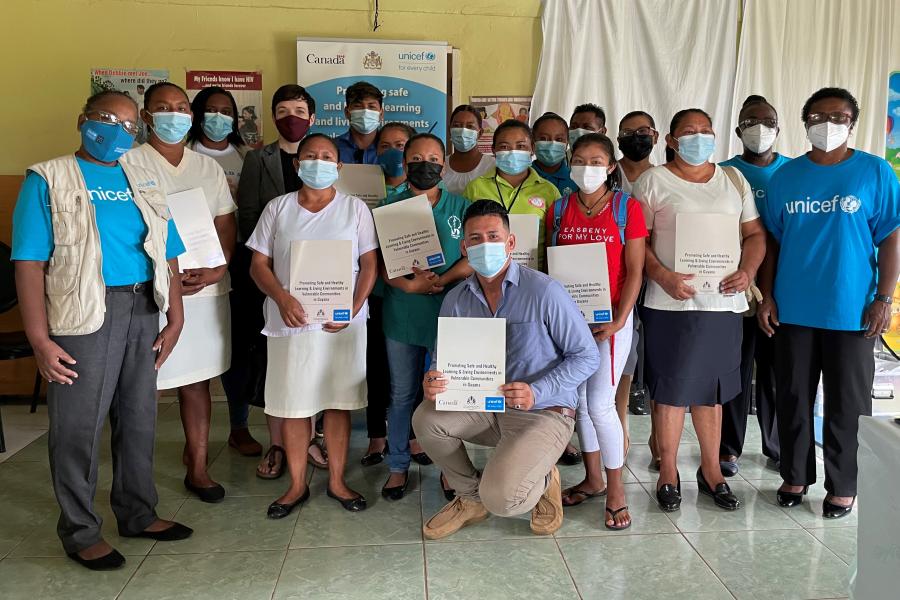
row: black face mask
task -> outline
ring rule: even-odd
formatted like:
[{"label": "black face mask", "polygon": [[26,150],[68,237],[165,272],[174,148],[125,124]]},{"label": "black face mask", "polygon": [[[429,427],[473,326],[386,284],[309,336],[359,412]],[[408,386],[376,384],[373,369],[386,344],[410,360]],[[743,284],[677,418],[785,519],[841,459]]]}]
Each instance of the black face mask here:
[{"label": "black face mask", "polygon": [[619,149],[625,157],[634,162],[638,162],[649,156],[652,151],[653,145],[653,140],[652,135],[633,135],[618,140]]},{"label": "black face mask", "polygon": [[427,190],[433,188],[439,184],[442,178],[441,173],[444,165],[427,161],[418,161],[407,163],[407,180],[412,186],[419,190]]}]

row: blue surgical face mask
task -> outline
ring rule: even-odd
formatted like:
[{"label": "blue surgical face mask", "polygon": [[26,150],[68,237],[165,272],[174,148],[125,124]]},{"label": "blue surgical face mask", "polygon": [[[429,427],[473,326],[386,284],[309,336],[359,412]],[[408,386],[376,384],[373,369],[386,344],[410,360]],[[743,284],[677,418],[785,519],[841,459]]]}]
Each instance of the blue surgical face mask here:
[{"label": "blue surgical face mask", "polygon": [[213,142],[222,142],[233,130],[233,125],[234,119],[230,116],[219,113],[205,113],[202,128],[205,135]]},{"label": "blue surgical face mask", "polygon": [[506,250],[506,244],[498,242],[487,242],[466,248],[469,265],[479,274],[486,278],[490,279],[499,273],[506,263],[509,256]]},{"label": "blue surgical face mask", "polygon": [[576,140],[586,134],[595,133],[594,131],[588,129],[580,128],[570,129],[568,134],[569,144],[572,145],[574,144]]},{"label": "blue surgical face mask", "polygon": [[521,150],[512,150],[510,151],[499,151],[495,153],[496,167],[504,173],[511,175],[519,175],[529,168],[532,160],[530,152]]},{"label": "blue surgical face mask", "polygon": [[338,180],[338,172],[337,163],[329,161],[317,160],[303,160],[299,162],[298,175],[304,185],[317,190],[325,189],[332,186]]},{"label": "blue surgical face mask", "polygon": [[697,134],[687,135],[677,138],[678,144],[677,152],[685,162],[695,166],[701,165],[707,162],[712,155],[715,149],[715,136],[711,134],[705,134],[699,133]]},{"label": "blue surgical face mask", "polygon": [[403,151],[395,148],[390,148],[378,156],[378,161],[387,177],[400,177],[403,173]]},{"label": "blue surgical face mask", "polygon": [[86,120],[80,128],[83,146],[86,152],[96,159],[102,162],[113,162],[117,160],[125,153],[132,148],[135,139],[134,135],[127,133],[121,125],[90,120]]},{"label": "blue surgical face mask", "polygon": [[368,134],[373,132],[379,127],[381,120],[381,115],[379,111],[367,109],[350,110],[350,124],[353,129],[362,134]]},{"label": "blue surgical face mask", "polygon": [[461,152],[467,152],[476,146],[478,138],[478,131],[466,128],[451,128],[450,131],[451,141],[455,149]]},{"label": "blue surgical face mask", "polygon": [[190,129],[192,122],[192,118],[190,114],[177,112],[157,112],[152,114],[153,122],[151,128],[161,141],[168,144],[177,144],[181,142],[187,134]]},{"label": "blue surgical face mask", "polygon": [[548,166],[554,166],[562,162],[566,157],[567,144],[556,141],[537,141],[535,147],[535,154],[539,162]]}]

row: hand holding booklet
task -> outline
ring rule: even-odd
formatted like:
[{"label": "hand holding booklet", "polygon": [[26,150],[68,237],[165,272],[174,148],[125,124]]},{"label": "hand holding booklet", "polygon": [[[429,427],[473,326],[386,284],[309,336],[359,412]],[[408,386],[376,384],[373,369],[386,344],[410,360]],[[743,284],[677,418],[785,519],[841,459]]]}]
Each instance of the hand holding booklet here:
[{"label": "hand holding booklet", "polygon": [[290,278],[289,293],[299,301],[307,316],[308,324],[339,323],[349,323],[352,318],[353,301],[352,242],[348,240],[301,240],[291,242]]},{"label": "hand holding booklet", "polygon": [[699,294],[711,294],[720,293],[720,284],[723,279],[732,274],[738,269],[741,255],[741,242],[739,216],[734,214],[679,213],[676,217],[676,257],[674,269],[677,273],[692,274],[696,277],[687,282]]},{"label": "hand holding booklet", "polygon": [[167,195],[167,203],[177,230],[186,248],[186,252],[178,257],[179,271],[182,272],[187,269],[212,268],[227,264],[202,187]]},{"label": "hand holding booklet", "polygon": [[548,274],[561,283],[576,303],[588,323],[607,323],[613,321],[608,267],[605,242],[595,243],[548,247]]},{"label": "hand holding booklet", "polygon": [[437,368],[448,380],[447,389],[436,396],[436,410],[449,411],[505,412],[505,396],[499,389],[505,382],[506,336],[506,320],[502,318],[473,318],[439,317],[436,349]]},{"label": "hand holding booklet", "polygon": [[383,258],[389,279],[413,273],[413,267],[425,270],[445,264],[445,259],[437,232],[431,205],[425,194],[386,205],[372,210]]}]

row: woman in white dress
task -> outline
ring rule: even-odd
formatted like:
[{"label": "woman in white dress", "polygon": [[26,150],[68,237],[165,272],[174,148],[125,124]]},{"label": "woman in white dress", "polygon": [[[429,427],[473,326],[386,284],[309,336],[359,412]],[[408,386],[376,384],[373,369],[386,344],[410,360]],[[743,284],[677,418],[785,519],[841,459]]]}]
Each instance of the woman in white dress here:
[{"label": "woman in white dress", "polygon": [[482,116],[475,107],[468,105],[460,105],[455,108],[451,114],[450,121],[450,130],[453,153],[447,158],[443,180],[447,190],[453,194],[462,195],[468,183],[491,170],[495,165],[495,161],[492,155],[482,153],[477,146],[477,142],[483,132]]},{"label": "woman in white dress", "polygon": [[[215,268],[187,269],[182,273],[185,321],[182,335],[170,358],[159,370],[157,386],[160,390],[177,388],[182,422],[186,440],[184,459],[187,470],[184,486],[205,502],[220,502],[225,496],[225,489],[210,478],[207,469],[211,405],[209,381],[229,368],[231,353],[229,295],[230,283],[226,264]],[[141,116],[151,132],[148,142],[123,155],[124,162],[141,166],[158,174],[163,188],[168,195],[197,188],[201,189],[211,214],[226,261],[230,260],[236,237],[235,205],[223,170],[214,159],[186,148],[182,143],[192,124],[190,102],[184,90],[172,83],[161,82],[146,89]]]},{"label": "woman in white dress", "polygon": [[[350,411],[366,407],[366,338],[367,300],[377,276],[377,238],[371,212],[360,199],[338,192],[334,187],[340,166],[337,147],[330,137],[314,133],[299,143],[295,165],[303,185],[299,191],[280,196],[267,204],[252,235],[245,245],[254,251],[250,275],[267,297],[264,308],[266,323],[263,333],[268,337],[268,366],[266,378],[265,414],[284,418],[282,429],[288,465],[292,481],[288,490],[268,507],[269,518],[283,518],[309,498],[305,458],[310,439],[310,417],[324,410],[324,434],[329,453],[329,479],[326,495],[336,500],[347,510],[356,512],[366,509],[366,499],[346,485],[344,474],[350,435]],[[291,242],[300,240],[351,240],[353,249],[353,314],[349,323],[312,324],[300,302],[289,293]]]}]

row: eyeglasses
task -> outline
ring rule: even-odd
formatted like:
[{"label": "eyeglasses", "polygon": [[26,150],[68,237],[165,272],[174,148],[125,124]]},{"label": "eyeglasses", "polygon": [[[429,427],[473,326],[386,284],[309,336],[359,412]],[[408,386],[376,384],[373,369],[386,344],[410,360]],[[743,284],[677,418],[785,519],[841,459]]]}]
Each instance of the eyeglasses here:
[{"label": "eyeglasses", "polygon": [[94,115],[100,118],[92,120],[110,124],[119,125],[128,133],[132,135],[137,135],[139,131],[139,127],[137,123],[130,121],[122,120],[114,114],[99,110],[86,111],[85,116]]},{"label": "eyeglasses", "polygon": [[645,126],[635,129],[623,129],[619,131],[618,136],[619,139],[633,136],[638,135],[643,136],[647,135],[651,135],[658,132],[654,128]]},{"label": "eyeglasses", "polygon": [[853,116],[843,112],[839,112],[826,113],[810,113],[807,117],[807,123],[812,124],[817,124],[825,122],[826,120],[836,124],[847,124],[852,120]]},{"label": "eyeglasses", "polygon": [[739,128],[743,130],[760,124],[766,127],[773,129],[777,128],[778,123],[777,119],[769,118],[761,119],[753,118],[749,118],[739,122]]}]

